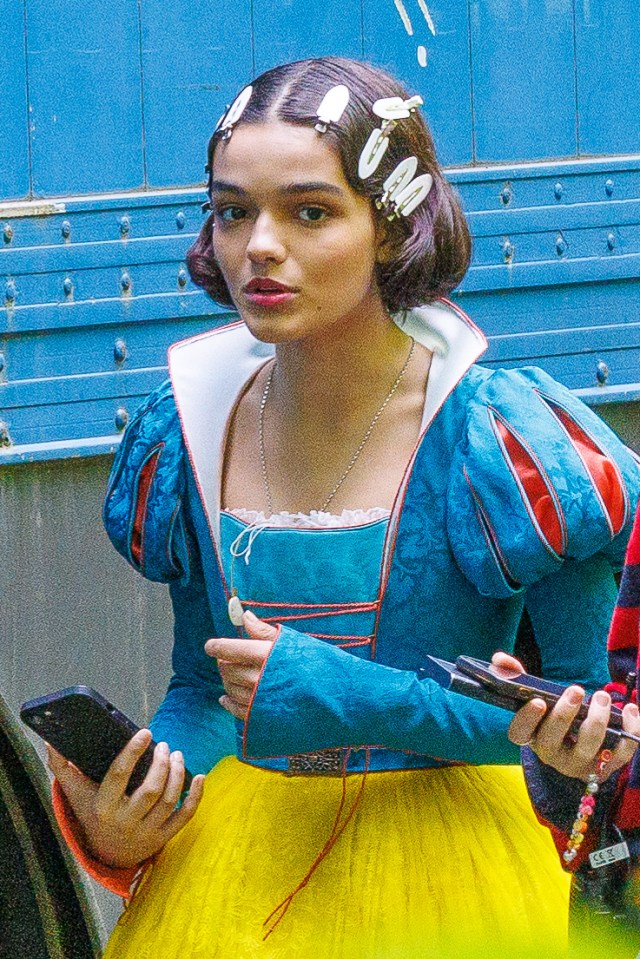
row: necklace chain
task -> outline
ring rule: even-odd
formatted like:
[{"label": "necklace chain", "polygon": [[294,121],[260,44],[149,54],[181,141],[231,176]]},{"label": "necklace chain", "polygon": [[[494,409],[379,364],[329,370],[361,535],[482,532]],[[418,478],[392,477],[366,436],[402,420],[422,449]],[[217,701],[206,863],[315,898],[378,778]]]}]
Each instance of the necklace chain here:
[{"label": "necklace chain", "polygon": [[[379,419],[398,388],[408,368],[415,349],[415,340],[411,336],[411,347],[401,370],[381,405],[375,414],[359,445],[352,456],[346,468],[326,499],[320,508],[320,511],[325,511],[353,468],[369,439]],[[269,372],[262,395],[259,411],[259,448],[262,474],[264,487],[266,494],[269,515],[273,515],[273,503],[266,462],[264,435],[264,414],[267,401],[269,395],[276,366],[275,360]]]}]

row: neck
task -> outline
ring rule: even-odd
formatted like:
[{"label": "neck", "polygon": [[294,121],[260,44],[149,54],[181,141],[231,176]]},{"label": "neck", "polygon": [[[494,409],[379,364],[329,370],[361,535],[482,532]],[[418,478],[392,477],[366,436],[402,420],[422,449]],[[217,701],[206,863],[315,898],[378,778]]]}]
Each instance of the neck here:
[{"label": "neck", "polygon": [[367,315],[343,320],[321,336],[276,345],[276,367],[273,378],[273,392],[282,413],[296,419],[300,418],[326,421],[358,419],[361,404],[370,408],[372,392],[384,391],[384,386],[401,367],[409,348],[407,336],[397,327],[382,305]]}]

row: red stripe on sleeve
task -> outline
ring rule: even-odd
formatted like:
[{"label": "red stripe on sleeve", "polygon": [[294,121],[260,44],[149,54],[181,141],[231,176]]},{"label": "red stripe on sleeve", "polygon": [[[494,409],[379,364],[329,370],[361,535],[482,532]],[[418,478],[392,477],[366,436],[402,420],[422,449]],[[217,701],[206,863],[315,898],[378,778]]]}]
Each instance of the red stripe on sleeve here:
[{"label": "red stripe on sleeve", "polygon": [[502,420],[496,420],[496,425],[508,456],[519,479],[531,509],[545,538],[556,554],[562,555],[565,547],[563,526],[554,501],[540,467],[531,454],[509,429]]},{"label": "red stripe on sleeve", "polygon": [[162,446],[160,446],[151,453],[145,462],[140,472],[138,484],[134,517],[130,546],[131,554],[135,562],[141,568],[143,564],[143,540],[144,522],[152,483],[155,475]]},{"label": "red stripe on sleeve", "polygon": [[552,409],[571,439],[595,487],[600,494],[601,502],[607,514],[613,536],[617,535],[624,525],[627,513],[625,491],[616,464],[596,444],[593,440],[563,408],[550,401],[548,397],[543,397]]}]

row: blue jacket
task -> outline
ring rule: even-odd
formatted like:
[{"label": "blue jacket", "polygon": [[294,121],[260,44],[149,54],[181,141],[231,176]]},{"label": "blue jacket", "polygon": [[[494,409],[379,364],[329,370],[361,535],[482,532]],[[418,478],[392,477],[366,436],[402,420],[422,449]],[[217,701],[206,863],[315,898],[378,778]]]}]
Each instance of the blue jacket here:
[{"label": "blue jacket", "polygon": [[[208,771],[221,756],[233,752],[256,764],[286,769],[286,757],[336,747],[371,748],[372,768],[518,762],[520,754],[505,737],[511,714],[442,689],[429,674],[428,655],[450,660],[463,653],[487,660],[495,649],[511,650],[525,605],[531,618],[545,676],[594,688],[607,682],[606,635],[616,595],[612,569],[621,565],[640,486],[640,473],[634,457],[594,413],[539,369],[489,371],[468,360],[482,351],[478,332],[458,310],[443,304],[410,314],[406,328],[437,351],[442,369],[427,421],[393,510],[380,573],[380,594],[373,642],[364,649],[347,650],[284,626],[268,659],[245,724],[236,724],[217,702],[223,690],[214,663],[202,650],[208,637],[238,635],[227,615],[228,588],[220,562],[215,480],[206,475],[212,456],[220,459],[225,425],[241,384],[271,354],[238,323],[173,348],[172,381],[157,389],[132,419],[113,468],[104,510],[107,531],[118,551],[147,578],[169,583],[175,615],[174,675],[152,726],[155,736],[182,750],[192,772]],[[362,754],[355,751],[349,768],[362,768]],[[195,422],[203,405],[209,410],[204,426]],[[237,382],[229,385],[229,369],[234,368]]]}]

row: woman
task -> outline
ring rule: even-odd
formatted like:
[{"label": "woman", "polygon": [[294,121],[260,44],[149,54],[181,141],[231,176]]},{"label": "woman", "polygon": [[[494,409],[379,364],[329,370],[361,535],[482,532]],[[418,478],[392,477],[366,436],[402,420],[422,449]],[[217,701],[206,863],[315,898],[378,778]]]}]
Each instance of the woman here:
[{"label": "woman", "polygon": [[[608,561],[621,553],[640,480],[635,462],[597,418],[541,371],[493,372],[474,365],[487,341],[460,309],[444,300],[468,269],[470,242],[464,216],[441,171],[416,98],[381,71],[354,61],[330,58],[278,66],[243,90],[217,127],[209,146],[210,215],[188,258],[192,276],[220,303],[236,306],[241,321],[171,348],[171,383],[156,391],[128,427],[110,482],[104,518],[115,547],[147,577],[170,582],[176,622],[173,680],[151,727],[160,745],[146,783],[129,799],[123,785],[149,734],[140,733],[98,790],[54,756],[57,805],[80,855],[91,853],[106,883],[125,892],[141,862],[151,862],[107,949],[107,956],[377,956],[472,955],[504,948],[513,956],[565,939],[567,887],[546,835],[533,818],[503,712],[443,691],[429,676],[429,655],[450,659],[462,651],[486,659],[495,648],[512,649],[525,598],[547,674],[597,687],[606,671],[602,635],[616,596]],[[183,756],[192,773],[208,773],[202,802],[200,777],[178,811]],[[549,611],[565,621],[561,638]]]}]

